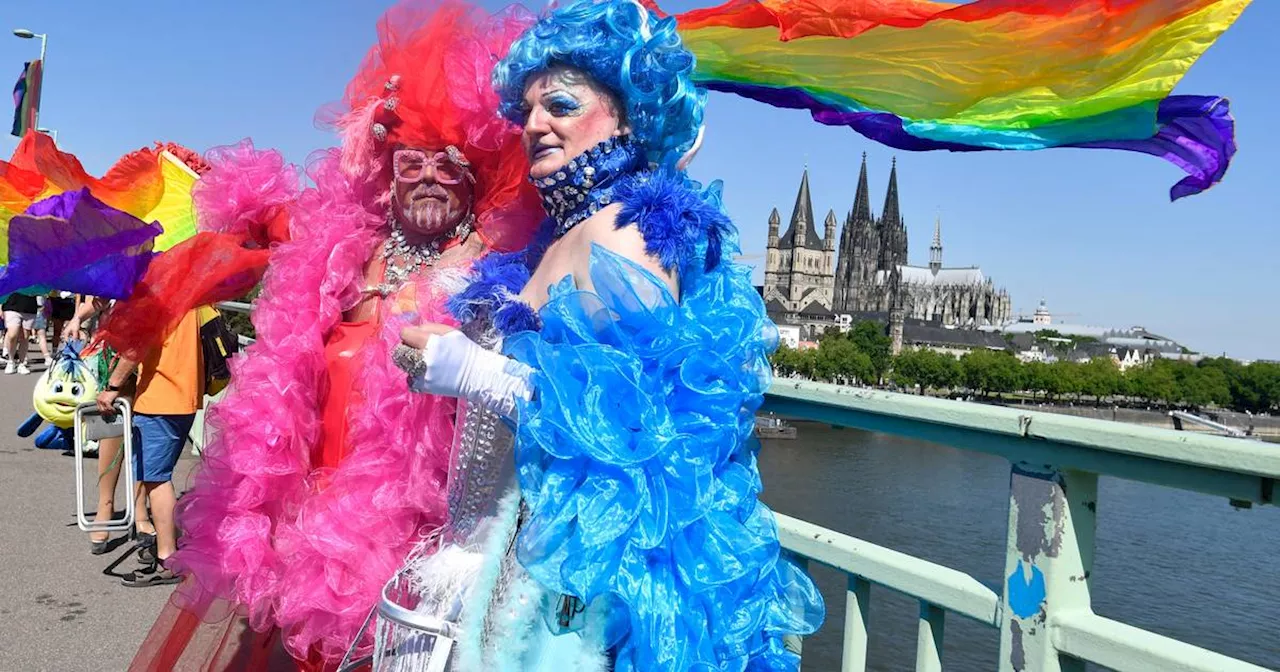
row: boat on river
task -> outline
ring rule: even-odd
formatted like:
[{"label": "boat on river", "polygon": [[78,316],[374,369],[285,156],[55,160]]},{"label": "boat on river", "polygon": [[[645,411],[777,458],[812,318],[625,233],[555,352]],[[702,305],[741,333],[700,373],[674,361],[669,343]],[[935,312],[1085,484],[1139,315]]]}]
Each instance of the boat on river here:
[{"label": "boat on river", "polygon": [[756,416],[755,422],[756,436],[761,439],[785,439],[792,440],[797,437],[797,429],[771,413],[767,416]]}]

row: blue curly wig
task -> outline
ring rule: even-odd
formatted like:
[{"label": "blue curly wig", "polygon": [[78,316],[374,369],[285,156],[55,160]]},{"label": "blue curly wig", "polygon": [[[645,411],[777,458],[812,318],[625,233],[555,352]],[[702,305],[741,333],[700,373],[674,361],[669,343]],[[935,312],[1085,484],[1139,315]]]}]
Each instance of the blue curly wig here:
[{"label": "blue curly wig", "polygon": [[523,98],[527,79],[556,65],[577,68],[611,91],[625,108],[626,121],[651,163],[666,166],[674,164],[695,143],[702,120],[706,91],[693,84],[694,55],[682,45],[673,17],[658,19],[634,0],[579,0],[551,12],[518,38],[505,58],[497,64],[493,74],[494,87],[500,97],[502,115],[517,124],[524,123]]}]

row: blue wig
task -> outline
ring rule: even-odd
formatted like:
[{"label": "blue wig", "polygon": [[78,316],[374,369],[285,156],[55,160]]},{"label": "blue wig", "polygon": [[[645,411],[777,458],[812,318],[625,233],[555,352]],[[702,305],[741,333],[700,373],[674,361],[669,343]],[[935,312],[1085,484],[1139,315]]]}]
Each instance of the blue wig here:
[{"label": "blue wig", "polygon": [[671,166],[694,145],[701,125],[706,92],[693,84],[694,55],[682,46],[674,18],[658,19],[634,0],[578,0],[549,13],[517,39],[506,58],[497,64],[493,77],[504,117],[520,125],[524,122],[523,95],[528,78],[553,66],[568,66],[582,71],[616,95],[626,113],[626,123],[645,151],[648,162]]}]

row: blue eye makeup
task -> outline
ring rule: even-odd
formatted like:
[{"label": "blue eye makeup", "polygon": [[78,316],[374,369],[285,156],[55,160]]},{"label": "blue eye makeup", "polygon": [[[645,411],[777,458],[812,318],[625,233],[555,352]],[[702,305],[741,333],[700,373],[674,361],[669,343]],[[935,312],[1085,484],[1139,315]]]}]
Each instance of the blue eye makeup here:
[{"label": "blue eye makeup", "polygon": [[582,104],[574,97],[566,93],[553,93],[544,97],[543,104],[549,113],[556,117],[569,116],[576,116],[582,109]]}]

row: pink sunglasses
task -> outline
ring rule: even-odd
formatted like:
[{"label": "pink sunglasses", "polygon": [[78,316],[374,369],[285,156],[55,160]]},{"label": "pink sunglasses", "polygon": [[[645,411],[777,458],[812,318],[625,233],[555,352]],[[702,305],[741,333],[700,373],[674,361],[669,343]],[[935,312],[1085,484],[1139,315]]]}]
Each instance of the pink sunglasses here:
[{"label": "pink sunglasses", "polygon": [[393,152],[393,170],[396,182],[413,183],[421,181],[426,175],[428,166],[432,167],[435,181],[441,184],[450,185],[460,184],[463,180],[475,182],[470,170],[471,164],[455,146],[449,145],[444,152],[440,152],[430,155],[420,150],[412,149],[400,149]]}]

